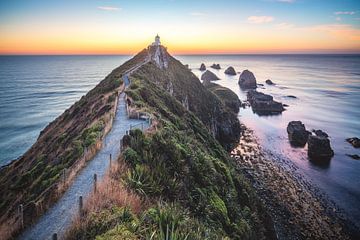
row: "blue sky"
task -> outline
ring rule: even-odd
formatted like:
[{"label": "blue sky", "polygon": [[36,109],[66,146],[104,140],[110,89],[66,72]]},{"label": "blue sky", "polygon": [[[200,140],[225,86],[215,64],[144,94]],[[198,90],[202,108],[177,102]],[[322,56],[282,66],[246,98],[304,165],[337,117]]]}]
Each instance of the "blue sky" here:
[{"label": "blue sky", "polygon": [[[50,0],[46,1],[34,0],[0,0],[0,41],[1,45],[0,52],[10,52],[14,51],[12,42],[21,43],[21,38],[27,38],[33,44],[35,53],[39,45],[44,45],[48,39],[47,51],[51,52],[52,48],[57,46],[54,39],[56,35],[63,50],[74,51],[82,42],[88,46],[82,50],[91,50],[91,45],[101,53],[101,43],[113,44],[108,50],[123,51],[127,48],[133,50],[153,38],[154,34],[158,32],[168,40],[168,44],[184,52],[189,51],[211,51],[211,44],[219,43],[236,45],[238,41],[240,46],[233,46],[233,51],[261,51],[263,45],[265,51],[271,51],[271,47],[265,42],[259,42],[259,38],[270,37],[273,43],[282,41],[284,45],[288,45],[284,51],[289,50],[295,51],[297,47],[301,50],[310,50],[312,43],[320,50],[352,51],[359,50],[360,46],[356,43],[360,38],[360,0],[254,0],[226,0],[220,1],[192,0],[156,0],[150,1],[134,0],[130,1],[82,0]],[[321,49],[321,42],[328,36],[332,41]],[[213,52],[229,52],[230,48],[219,49],[215,45]],[[30,43],[25,46],[19,45],[21,51],[29,51],[31,47]],[[111,42],[109,38],[122,38],[124,42]],[[273,49],[281,51],[281,45],[274,44]],[[200,39],[205,41],[206,47],[201,47]],[[291,40],[296,35],[304,40]],[[89,44],[89,36],[94,36],[94,41]],[[73,34],[73,48],[71,36],[63,37]],[[289,45],[292,41],[296,45],[292,47]],[[250,36],[254,36],[252,45]],[[190,45],[193,38],[194,46]],[[241,38],[246,35],[246,41]],[[178,39],[183,36],[182,42]],[[183,41],[184,46],[180,46]],[[282,36],[276,36],[271,33]]]}]

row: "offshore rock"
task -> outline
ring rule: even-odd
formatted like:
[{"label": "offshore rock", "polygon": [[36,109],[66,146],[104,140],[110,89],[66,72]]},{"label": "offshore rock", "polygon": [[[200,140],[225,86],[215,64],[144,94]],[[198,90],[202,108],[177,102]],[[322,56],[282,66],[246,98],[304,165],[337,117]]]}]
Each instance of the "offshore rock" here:
[{"label": "offshore rock", "polygon": [[204,63],[202,63],[199,69],[201,71],[205,71],[206,69],[206,67]]},{"label": "offshore rock", "polygon": [[236,73],[235,69],[231,66],[229,67],[225,70],[225,74],[230,75],[236,75]]},{"label": "offshore rock", "polygon": [[251,88],[255,89],[257,86],[256,79],[254,75],[251,71],[247,70],[244,70],[241,74],[239,78],[238,84],[239,84],[241,88],[247,89]]},{"label": "offshore rock", "polygon": [[211,68],[219,70],[220,68],[221,70],[220,64],[215,64],[215,62],[212,66],[211,64]]},{"label": "offshore rock", "polygon": [[311,160],[320,161],[327,161],[331,159],[334,155],[334,153],[332,149],[330,144],[330,140],[327,137],[314,135],[310,135],[308,139],[308,155]]},{"label": "offshore rock", "polygon": [[356,148],[360,148],[360,139],[356,137],[351,137],[353,138],[347,138],[346,141],[352,145],[352,146]]},{"label": "offshore rock", "polygon": [[302,147],[305,146],[306,143],[310,134],[312,134],[310,132],[306,130],[305,125],[300,121],[292,121],[288,123],[287,130],[288,135],[290,143],[294,146],[298,146]]},{"label": "offshore rock", "polygon": [[273,96],[265,94],[260,92],[258,92],[255,90],[249,90],[247,94],[247,99],[249,102],[254,112],[259,114],[260,115],[269,115],[278,114],[285,110],[282,103],[273,100]]}]

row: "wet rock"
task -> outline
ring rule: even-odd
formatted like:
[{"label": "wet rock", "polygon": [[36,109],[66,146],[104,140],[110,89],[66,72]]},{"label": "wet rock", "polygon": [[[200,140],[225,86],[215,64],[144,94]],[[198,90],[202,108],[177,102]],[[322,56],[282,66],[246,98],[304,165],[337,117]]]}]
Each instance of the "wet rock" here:
[{"label": "wet rock", "polygon": [[206,69],[206,67],[204,63],[202,63],[199,70],[201,71],[205,71]]},{"label": "wet rock", "polygon": [[205,70],[207,71],[203,73],[201,77],[201,80],[206,81],[215,81],[220,79],[215,75],[215,74],[208,70]]},{"label": "wet rock", "polygon": [[326,160],[330,160],[334,155],[334,153],[332,149],[330,144],[330,140],[327,137],[314,135],[310,135],[308,139],[308,155],[311,160],[321,160],[319,161]]},{"label": "wet rock", "polygon": [[356,137],[351,137],[353,138],[347,138],[346,141],[348,142],[356,148],[360,148],[360,139]]},{"label": "wet rock", "polygon": [[314,132],[316,136],[318,136],[328,138],[329,137],[327,133],[321,130],[312,130],[313,134]]},{"label": "wet rock", "polygon": [[285,110],[282,104],[282,103],[274,101],[272,96],[259,92],[258,93],[256,90],[252,90],[247,92],[247,99],[249,102],[254,112],[259,114],[262,115],[267,115],[278,114]]},{"label": "wet rock", "polygon": [[306,143],[310,134],[312,134],[310,132],[306,130],[305,125],[300,121],[292,121],[288,123],[287,130],[288,135],[290,143],[294,146],[298,146],[302,147],[305,146]]},{"label": "wet rock", "polygon": [[354,159],[355,160],[360,160],[360,156],[356,154],[345,154],[348,156]]},{"label": "wet rock", "polygon": [[287,104],[283,104],[283,107],[289,107],[289,105]]},{"label": "wet rock", "polygon": [[219,70],[220,68],[221,70],[220,64],[215,64],[215,62],[212,66],[211,64],[211,68]]},{"label": "wet rock", "polygon": [[264,82],[269,85],[276,85],[271,81],[273,80],[268,79]]},{"label": "wet rock", "polygon": [[297,97],[293,95],[289,95],[286,97],[291,98],[292,98],[296,99]]},{"label": "wet rock", "polygon": [[263,87],[265,85],[263,84],[257,84],[257,86]]},{"label": "wet rock", "polygon": [[239,78],[238,84],[239,84],[241,88],[245,88],[246,89],[251,88],[249,89],[258,87],[257,86],[256,79],[254,75],[251,71],[247,70],[244,70],[241,74]]},{"label": "wet rock", "polygon": [[231,66],[229,67],[225,70],[225,74],[230,75],[236,75],[236,73],[235,69]]}]

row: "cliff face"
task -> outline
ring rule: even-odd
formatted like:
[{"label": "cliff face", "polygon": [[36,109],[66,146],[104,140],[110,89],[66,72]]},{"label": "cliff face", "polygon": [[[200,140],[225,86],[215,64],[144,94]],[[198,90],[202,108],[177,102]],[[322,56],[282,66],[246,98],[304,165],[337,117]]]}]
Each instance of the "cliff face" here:
[{"label": "cliff face", "polygon": [[148,49],[149,59],[154,59],[133,73],[133,78],[144,78],[160,86],[179,101],[187,109],[194,113],[205,125],[220,143],[228,150],[236,144],[240,136],[240,125],[236,114],[228,108],[224,108],[222,101],[204,87],[196,76],[186,67],[179,61],[170,55],[163,46],[153,46]]}]

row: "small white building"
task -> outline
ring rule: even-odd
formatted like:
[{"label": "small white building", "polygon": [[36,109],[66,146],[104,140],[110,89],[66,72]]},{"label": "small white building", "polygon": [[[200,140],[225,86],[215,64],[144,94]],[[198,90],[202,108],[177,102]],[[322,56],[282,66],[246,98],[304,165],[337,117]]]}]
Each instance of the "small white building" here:
[{"label": "small white building", "polygon": [[153,46],[160,46],[161,44],[159,35],[157,34],[155,38],[155,42],[152,43]]}]

